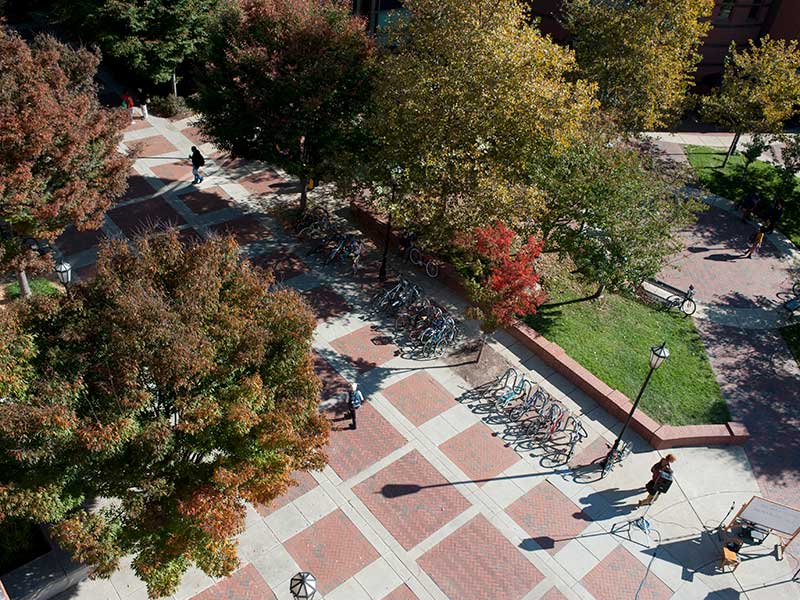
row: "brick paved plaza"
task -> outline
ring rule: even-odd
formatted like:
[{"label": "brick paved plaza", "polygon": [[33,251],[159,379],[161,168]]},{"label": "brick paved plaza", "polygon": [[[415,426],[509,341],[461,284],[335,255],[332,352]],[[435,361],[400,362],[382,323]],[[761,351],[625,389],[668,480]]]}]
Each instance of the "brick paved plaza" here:
[{"label": "brick paved plaza", "polygon": [[[487,366],[448,364],[448,360],[414,361],[403,355],[385,324],[369,319],[362,309],[376,269],[355,281],[327,269],[269,216],[275,203],[296,201],[293,184],[270,168],[227,158],[205,143],[200,147],[208,158],[204,183],[190,186],[189,145],[202,143],[189,120],[174,122],[152,118],[149,125],[139,121],[126,133],[125,144],[142,143],[128,195],[111,210],[101,232],[67,233],[58,244],[79,273],[91,273],[96,244],[101,237],[124,238],[147,226],[170,223],[192,238],[231,232],[258,266],[274,269],[278,280],[303,292],[319,320],[314,342],[315,364],[323,383],[322,407],[332,426],[327,467],[321,472],[295,474],[296,485],[268,506],[248,507],[247,528],[240,538],[241,567],[227,579],[214,580],[192,568],[174,600],[289,600],[289,577],[303,569],[315,573],[323,600],[634,600],[685,600],[741,598],[779,600],[800,597],[800,586],[790,581],[797,564],[792,556],[778,563],[764,545],[732,575],[715,570],[718,549],[705,527],[719,522],[732,501],[740,505],[760,489],[741,448],[680,448],[672,451],[678,456],[676,486],[648,512],[663,541],[656,552],[655,541],[636,528],[619,527],[640,514],[635,505],[658,454],[632,435],[636,453],[602,481],[591,462],[604,453],[620,425],[504,334],[498,334],[485,353],[493,371],[513,365],[564,398],[591,433],[568,466],[544,468],[537,457],[506,447],[497,427],[459,401],[466,391],[490,378]],[[60,595],[59,600],[141,600],[147,595],[126,562],[111,580],[86,581]],[[358,412],[358,427],[353,430],[342,398],[352,381],[358,380],[368,400]],[[459,311],[464,304],[430,279],[423,281],[429,292]]]}]

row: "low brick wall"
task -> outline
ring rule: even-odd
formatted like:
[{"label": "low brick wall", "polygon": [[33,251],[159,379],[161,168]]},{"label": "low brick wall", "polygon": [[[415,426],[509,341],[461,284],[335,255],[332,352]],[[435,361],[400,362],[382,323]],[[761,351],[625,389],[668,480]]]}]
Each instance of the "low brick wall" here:
[{"label": "low brick wall", "polygon": [[[526,325],[520,322],[507,330],[512,337],[531,351],[546,364],[573,384],[617,419],[624,420],[632,408],[632,401],[621,392],[610,387],[569,356],[560,346],[548,340]],[[657,450],[681,446],[740,445],[749,441],[749,433],[744,424],[738,423],[680,426],[665,425],[657,422],[641,410],[636,411],[629,426]],[[386,222],[374,214],[366,204],[351,202],[352,216],[362,230],[382,246],[385,236]],[[464,289],[459,275],[449,264],[441,263],[439,279],[447,286],[464,296]],[[398,236],[394,232],[390,242],[395,248],[398,244]]]}]

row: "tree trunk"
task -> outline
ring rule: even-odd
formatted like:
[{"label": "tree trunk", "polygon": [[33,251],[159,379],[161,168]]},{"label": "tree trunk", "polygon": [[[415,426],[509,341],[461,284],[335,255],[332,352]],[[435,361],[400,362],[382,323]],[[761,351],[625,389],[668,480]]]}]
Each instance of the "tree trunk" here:
[{"label": "tree trunk", "polygon": [[24,269],[19,269],[17,272],[17,277],[19,285],[21,297],[28,299],[32,296],[32,294],[27,277],[26,273]]},{"label": "tree trunk", "polygon": [[741,134],[735,133],[734,137],[723,162],[722,167],[724,169],[728,161],[735,151],[739,141]]},{"label": "tree trunk", "polygon": [[477,358],[475,360],[476,365],[479,363],[488,337],[487,333],[482,331],[481,334],[480,345],[479,345]]},{"label": "tree trunk", "polygon": [[176,73],[175,69],[173,69],[172,76],[172,86],[173,90],[172,91],[173,94],[176,98],[178,96],[177,91],[177,82]]},{"label": "tree trunk", "polygon": [[386,281],[387,273],[387,259],[391,236],[391,211],[389,211],[387,219],[385,241],[384,246],[382,260],[379,272],[379,280],[382,282]]},{"label": "tree trunk", "polygon": [[300,199],[300,214],[304,215],[307,209],[307,191],[309,180],[307,176],[303,176],[300,181],[301,186]]}]

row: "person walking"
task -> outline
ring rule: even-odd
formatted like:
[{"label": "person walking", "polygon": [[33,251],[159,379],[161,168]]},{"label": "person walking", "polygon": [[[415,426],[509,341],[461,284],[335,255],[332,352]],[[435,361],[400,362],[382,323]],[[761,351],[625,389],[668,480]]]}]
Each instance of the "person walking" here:
[{"label": "person walking", "polygon": [[651,505],[659,491],[657,487],[657,483],[662,476],[662,473],[668,473],[670,480],[673,472],[672,465],[676,460],[676,457],[672,454],[668,454],[651,467],[651,479],[645,486],[648,493],[647,498],[639,501],[637,506]]},{"label": "person walking", "polygon": [[768,228],[766,225],[762,225],[754,235],[751,239],[751,245],[745,253],[743,257],[752,258],[753,253],[759,250],[763,242],[766,232]]},{"label": "person walking", "polygon": [[348,401],[349,412],[352,423],[351,424],[351,429],[355,430],[357,428],[356,415],[356,411],[360,408],[363,403],[364,399],[362,392],[358,388],[358,384],[353,382],[352,388],[349,394]]},{"label": "person walking", "polygon": [[132,124],[134,121],[134,100],[130,94],[126,89],[121,96],[122,100],[122,105],[128,109]]},{"label": "person walking", "polygon": [[767,233],[773,233],[774,229],[779,223],[782,217],[785,207],[785,203],[783,199],[779,199],[772,208],[770,215],[770,218],[767,224]]},{"label": "person walking", "polygon": [[144,93],[141,88],[139,88],[140,104],[143,119],[146,120],[149,118],[148,108],[148,104],[149,100],[147,93]]},{"label": "person walking", "polygon": [[189,157],[192,163],[192,173],[194,177],[193,184],[199,184],[205,179],[200,173],[200,168],[205,165],[205,160],[199,150],[195,146],[191,146],[191,153]]}]

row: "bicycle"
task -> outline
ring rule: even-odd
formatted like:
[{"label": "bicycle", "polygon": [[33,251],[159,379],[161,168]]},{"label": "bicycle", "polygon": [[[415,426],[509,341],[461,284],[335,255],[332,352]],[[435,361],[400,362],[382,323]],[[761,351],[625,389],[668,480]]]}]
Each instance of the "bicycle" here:
[{"label": "bicycle", "polygon": [[630,455],[632,450],[632,446],[624,441],[621,441],[615,450],[614,448],[604,460],[602,466],[601,478],[603,478],[613,470],[615,464],[623,461],[626,457]]},{"label": "bicycle", "polygon": [[415,245],[416,234],[408,232],[403,232],[400,236],[400,251],[404,258],[416,266],[423,267],[427,275],[432,278],[438,277],[439,271],[439,266],[433,259],[424,255],[419,247]]},{"label": "bicycle", "polygon": [[[540,460],[540,465],[545,468],[554,468],[568,464],[574,454],[577,447],[582,441],[588,437],[588,434],[580,421],[574,417],[571,416],[567,418],[567,423],[564,430],[568,432],[569,437],[567,443],[558,445],[565,447],[565,450],[557,450],[543,456]],[[569,427],[571,422],[572,428]]]},{"label": "bicycle", "polygon": [[690,285],[687,291],[682,296],[678,295],[673,295],[667,298],[665,305],[665,310],[670,310],[674,308],[679,308],[682,313],[686,316],[690,316],[694,314],[697,307],[694,298],[695,293],[694,286]]}]

